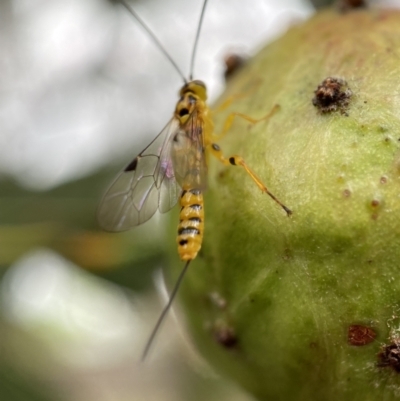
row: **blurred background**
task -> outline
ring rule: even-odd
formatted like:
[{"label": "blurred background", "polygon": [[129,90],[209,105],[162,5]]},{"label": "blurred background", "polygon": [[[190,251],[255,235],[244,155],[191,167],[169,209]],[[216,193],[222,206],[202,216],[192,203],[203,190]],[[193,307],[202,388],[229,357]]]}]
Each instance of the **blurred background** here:
[{"label": "blurred background", "polygon": [[[145,33],[121,5],[104,0],[0,0],[0,399],[10,401],[34,401],[209,400],[251,401],[250,397],[230,382],[218,376],[196,352],[182,329],[184,317],[172,313],[163,327],[146,364],[138,363],[139,356],[166,299],[161,270],[166,268],[165,247],[175,246],[175,233],[168,232],[168,215],[156,216],[146,224],[126,233],[112,234],[102,232],[97,225],[94,213],[102,194],[119,170],[129,163],[159,132],[171,116],[182,80]],[[202,29],[193,77],[207,82],[212,101],[224,90],[224,57],[231,52],[250,56],[293,24],[308,18],[315,11],[309,0],[229,0],[210,0]],[[202,2],[181,0],[142,0],[129,2],[151,28],[186,75]]]}]

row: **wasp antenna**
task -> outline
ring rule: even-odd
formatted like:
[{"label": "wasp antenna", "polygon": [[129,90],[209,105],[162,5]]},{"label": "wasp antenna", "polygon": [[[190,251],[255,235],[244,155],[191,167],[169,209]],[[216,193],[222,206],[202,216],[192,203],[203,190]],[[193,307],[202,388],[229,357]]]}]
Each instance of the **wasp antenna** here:
[{"label": "wasp antenna", "polygon": [[206,7],[208,0],[204,0],[204,1],[199,21],[197,30],[194,44],[191,58],[190,67],[190,72],[189,77],[190,81],[193,80],[193,74],[195,59],[196,52],[200,34],[201,29]]},{"label": "wasp antenna", "polygon": [[185,265],[180,274],[176,282],[167,304],[164,308],[157,321],[153,329],[144,349],[142,354],[141,361],[144,362],[147,356],[152,344],[159,329],[166,316],[172,305],[174,299],[180,287],[182,281],[188,269],[191,260],[188,260]]},{"label": "wasp antenna", "polygon": [[170,62],[177,72],[181,77],[183,79],[184,83],[188,83],[184,75],[178,66],[172,58],[165,49],[161,43],[156,36],[148,26],[125,0],[115,0],[118,2],[126,8],[129,13],[133,16],[142,27],[150,36],[153,40],[156,45],[159,49],[166,57]]}]

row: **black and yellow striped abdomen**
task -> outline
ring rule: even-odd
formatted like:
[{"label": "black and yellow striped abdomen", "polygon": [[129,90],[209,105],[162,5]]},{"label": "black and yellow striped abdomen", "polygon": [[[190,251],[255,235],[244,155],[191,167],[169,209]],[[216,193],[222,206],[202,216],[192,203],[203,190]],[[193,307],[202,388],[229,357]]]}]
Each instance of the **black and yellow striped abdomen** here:
[{"label": "black and yellow striped abdomen", "polygon": [[177,239],[178,247],[178,252],[181,259],[185,261],[194,259],[201,248],[204,229],[204,207],[202,190],[197,189],[183,189],[180,199],[181,212],[180,210],[180,222],[178,226],[178,235]]}]

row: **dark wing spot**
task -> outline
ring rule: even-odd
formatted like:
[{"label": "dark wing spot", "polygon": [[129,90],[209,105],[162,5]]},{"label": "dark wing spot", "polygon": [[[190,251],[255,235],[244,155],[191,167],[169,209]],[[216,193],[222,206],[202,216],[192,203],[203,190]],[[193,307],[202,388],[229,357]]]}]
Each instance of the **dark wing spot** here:
[{"label": "dark wing spot", "polygon": [[125,169],[124,171],[127,172],[131,171],[135,171],[136,169],[139,157],[136,157]]},{"label": "dark wing spot", "polygon": [[218,144],[214,143],[213,142],[212,147],[215,151],[220,151],[220,146]]},{"label": "dark wing spot", "polygon": [[233,157],[231,157],[230,156],[229,161],[232,165],[236,165],[235,160],[235,158]]}]

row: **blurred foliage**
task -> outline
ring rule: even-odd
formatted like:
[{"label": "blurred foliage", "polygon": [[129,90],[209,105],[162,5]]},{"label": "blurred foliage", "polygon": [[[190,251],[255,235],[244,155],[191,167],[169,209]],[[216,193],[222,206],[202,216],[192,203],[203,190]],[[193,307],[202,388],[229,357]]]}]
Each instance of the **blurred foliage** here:
[{"label": "blurred foliage", "polygon": [[98,228],[95,216],[96,207],[105,187],[116,174],[108,170],[43,192],[35,192],[24,189],[9,181],[3,181],[0,186],[0,207],[2,218],[0,229],[0,241],[3,245],[0,249],[0,266],[6,267],[30,250],[39,247],[46,247],[54,250],[78,265],[114,282],[128,287],[138,289],[151,284],[151,273],[163,258],[163,251],[152,231],[152,227],[143,226],[131,232],[116,234],[104,232]]},{"label": "blurred foliage", "polygon": [[60,399],[53,392],[53,391],[41,383],[33,381],[32,378],[22,375],[21,372],[16,370],[3,362],[0,362],[0,399],[10,401],[56,401]]}]

